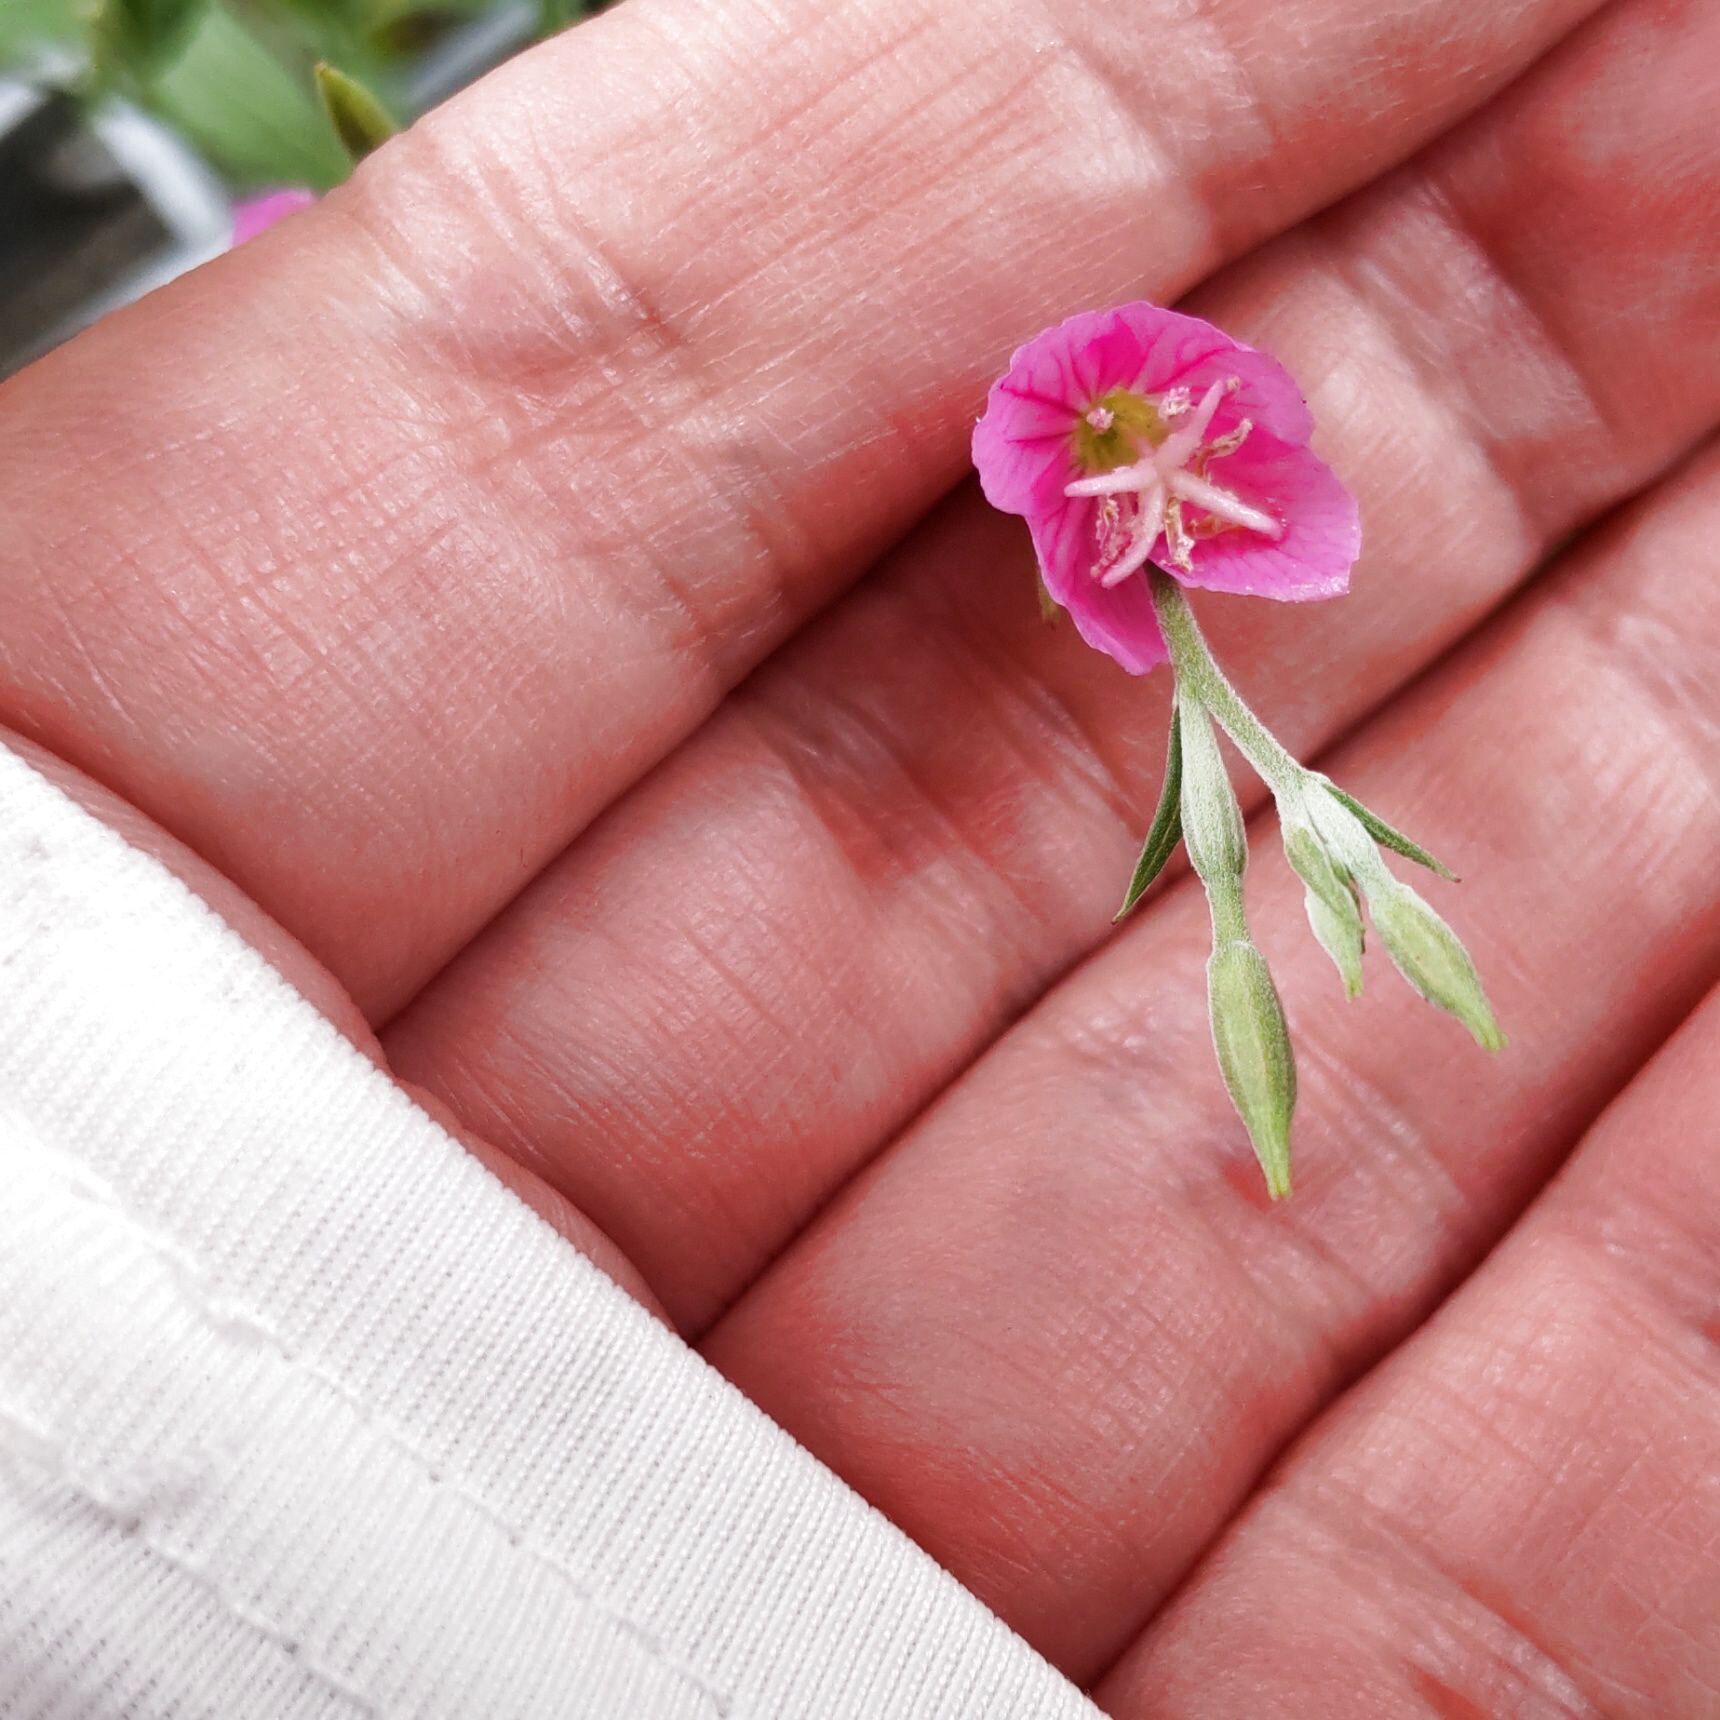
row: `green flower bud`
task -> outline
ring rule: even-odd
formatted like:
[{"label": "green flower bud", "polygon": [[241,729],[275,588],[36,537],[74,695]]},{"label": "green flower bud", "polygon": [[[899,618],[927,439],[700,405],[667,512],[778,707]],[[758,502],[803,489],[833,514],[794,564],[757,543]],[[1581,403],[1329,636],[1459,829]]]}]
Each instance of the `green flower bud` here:
[{"label": "green flower bud", "polygon": [[1317,839],[1336,868],[1346,875],[1362,882],[1365,888],[1371,873],[1384,874],[1384,868],[1368,829],[1328,784],[1318,778],[1311,783],[1301,808]]},{"label": "green flower bud", "polygon": [[1376,927],[1393,961],[1418,994],[1460,1019],[1483,1048],[1496,1052],[1505,1044],[1470,957],[1451,928],[1412,888],[1384,875],[1380,881],[1369,886],[1369,903]]},{"label": "green flower bud", "polygon": [[1254,945],[1241,939],[1217,943],[1208,967],[1211,1022],[1217,1056],[1229,1094],[1248,1131],[1273,1200],[1290,1194],[1290,1129],[1296,1094],[1296,1073],[1286,1020],[1264,957]]},{"label": "green flower bud", "polygon": [[355,77],[326,62],[319,62],[313,70],[315,86],[331,126],[352,161],[357,163],[394,135],[398,129],[396,121],[378,97]]},{"label": "green flower bud", "polygon": [[1347,873],[1338,866],[1311,827],[1304,823],[1285,823],[1282,834],[1287,858],[1306,886],[1305,907],[1317,940],[1336,965],[1349,997],[1356,997],[1362,990],[1363,925],[1354,887]]},{"label": "green flower bud", "polygon": [[1181,815],[1184,842],[1195,870],[1210,891],[1213,884],[1240,881],[1247,865],[1247,844],[1242,814],[1209,717],[1198,700],[1179,691],[1177,710],[1182,756]]}]

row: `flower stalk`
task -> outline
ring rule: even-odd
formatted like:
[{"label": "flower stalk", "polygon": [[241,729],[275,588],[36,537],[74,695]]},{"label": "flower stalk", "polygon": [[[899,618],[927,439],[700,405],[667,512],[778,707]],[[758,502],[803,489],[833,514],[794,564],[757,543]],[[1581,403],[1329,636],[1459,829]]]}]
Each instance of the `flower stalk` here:
[{"label": "flower stalk", "polygon": [[1392,961],[1421,996],[1457,1017],[1488,1050],[1504,1043],[1472,963],[1450,927],[1386,866],[1382,849],[1451,877],[1433,856],[1320,774],[1302,767],[1256,716],[1213,659],[1183,592],[1185,586],[1281,601],[1325,600],[1347,592],[1362,537],[1356,498],[1313,448],[1314,418],[1294,379],[1276,360],[1197,317],[1139,301],[1072,315],[1019,347],[990,391],[971,444],[982,491],[995,508],[1023,517],[1034,545],[1043,613],[1067,617],[1087,643],[1135,676],[1170,662],[1176,686],[1165,776],[1158,805],[1117,919],[1132,911],[1183,844],[1208,898],[1214,932],[1208,992],[1217,1061],[1276,1197],[1287,1194],[1295,1070],[1283,1009],[1264,959],[1250,938],[1242,889],[1248,854],[1241,812],[1216,737],[1221,728],[1274,794],[1288,860],[1303,884],[1308,922],[1351,998],[1362,990],[1366,909]]},{"label": "flower stalk", "polygon": [[1274,793],[1288,788],[1304,771],[1243,701],[1212,656],[1180,584],[1155,567],[1149,575],[1155,613],[1168,650],[1180,695],[1185,689],[1207,709]]},{"label": "flower stalk", "polygon": [[[1319,774],[1299,764],[1245,703],[1212,656],[1180,584],[1155,566],[1145,573],[1176,683],[1167,795],[1174,794],[1182,839],[1208,899],[1215,940],[1207,978],[1214,1045],[1226,1087],[1249,1134],[1274,1200],[1290,1190],[1290,1126],[1296,1091],[1295,1064],[1282,1006],[1264,959],[1250,938],[1242,896],[1248,850],[1241,811],[1217,745],[1214,724],[1223,729],[1274,795],[1287,857],[1303,884],[1310,926],[1353,999],[1362,988],[1363,901],[1394,964],[1420,996],[1461,1020],[1484,1049],[1498,1050],[1505,1044],[1472,962],[1455,933],[1422,897],[1390,872],[1380,851],[1382,845],[1450,878],[1437,859]],[[1164,797],[1123,911],[1132,909],[1177,844]]]},{"label": "flower stalk", "polygon": [[1264,957],[1251,941],[1242,888],[1249,854],[1243,817],[1206,708],[1198,696],[1179,686],[1176,717],[1182,754],[1182,825],[1191,863],[1207,894],[1213,930],[1213,947],[1208,966],[1209,1011],[1215,1048],[1228,1093],[1247,1130],[1274,1200],[1290,1193],[1290,1129],[1296,1094],[1295,1064],[1284,1013]]}]

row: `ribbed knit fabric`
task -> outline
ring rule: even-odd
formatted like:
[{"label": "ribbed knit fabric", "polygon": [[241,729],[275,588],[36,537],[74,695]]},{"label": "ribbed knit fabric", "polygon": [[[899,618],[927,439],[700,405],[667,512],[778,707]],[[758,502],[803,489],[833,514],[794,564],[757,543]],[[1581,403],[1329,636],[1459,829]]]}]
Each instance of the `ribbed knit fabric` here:
[{"label": "ribbed knit fabric", "polygon": [[170,875],[83,812],[13,754],[0,750],[0,1715],[11,1717],[600,1716],[607,1720],[772,1716],[1056,1720],[1095,1711],[986,1610],[513,1198]]}]

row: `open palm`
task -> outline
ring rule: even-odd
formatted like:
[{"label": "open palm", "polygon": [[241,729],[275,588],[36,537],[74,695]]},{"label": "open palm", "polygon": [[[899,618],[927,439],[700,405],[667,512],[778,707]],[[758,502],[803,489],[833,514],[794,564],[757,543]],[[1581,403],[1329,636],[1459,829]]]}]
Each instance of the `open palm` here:
[{"label": "open palm", "polygon": [[[175,866],[498,1168],[776,1417],[1117,1715],[1720,1713],[1720,1264],[1720,1001],[1700,1002],[1720,968],[1720,455],[1700,447],[1720,416],[1720,7],[1711,0],[1399,0],[741,3],[637,0],[517,62],[389,147],[328,203],[82,337],[0,392],[0,716],[35,758]],[[1037,614],[1026,534],[958,482],[983,387],[1017,341],[1079,306],[1190,294],[1190,307],[1285,360],[1367,525],[1352,598],[1303,610],[1214,598],[1200,607],[1221,656],[1280,735],[1473,879],[1430,888],[1485,972],[1511,1048],[1488,1059],[1378,965],[1352,1006],[1303,928],[1296,882],[1263,844],[1250,890],[1303,1060],[1295,1199],[1270,1207],[1206,1040],[1204,903],[1179,876],[1117,934],[1108,922],[1156,796],[1168,685],[1130,680]]]}]

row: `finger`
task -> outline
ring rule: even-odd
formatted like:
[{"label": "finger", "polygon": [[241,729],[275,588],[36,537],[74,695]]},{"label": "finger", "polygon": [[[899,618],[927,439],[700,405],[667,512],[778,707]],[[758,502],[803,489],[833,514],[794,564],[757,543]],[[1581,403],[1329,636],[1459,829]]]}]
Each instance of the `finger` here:
[{"label": "finger", "polygon": [[1212,1063],[1201,978],[1209,933],[1200,892],[1186,879],[1152,917],[1057,990],[856,1183],[719,1324],[705,1346],[711,1359],[1058,1663],[1083,1679],[1105,1664],[1183,1574],[1285,1439],[1359,1368],[1404,1334],[1503,1228],[1579,1129],[1678,1019],[1720,968],[1720,921],[1711,860],[1720,839],[1720,767],[1707,695],[1720,641],[1720,588],[1704,571],[1720,516],[1720,452],[1605,536],[1338,752],[1334,777],[1461,864],[1475,882],[1439,893],[1484,973],[1511,1045],[1490,1059],[1373,963],[1369,996],[1351,1007],[1301,922],[1301,898],[1268,830],[1257,841],[1251,913],[1284,995],[1301,1069],[1295,1199],[1271,1206]]},{"label": "finger", "polygon": [[1604,1116],[1571,1166],[1483,1271],[1415,1339],[1320,1423],[1154,1628],[1099,1690],[1111,1714],[1394,1719],[1437,1714],[1667,1716],[1712,1713],[1720,1686],[1720,1383],[1713,1352],[1720,1287],[1720,1219],[1712,1173],[1713,1119],[1720,1104],[1720,993],[1715,994]]},{"label": "finger", "polygon": [[[753,681],[705,731],[556,865],[384,1034],[393,1062],[562,1188],[617,1236],[687,1329],[701,1330],[843,1180],[1051,979],[1106,932],[1158,788],[1166,687],[1126,680],[1037,616],[1025,535],[968,497],[922,530],[890,569]],[[1720,35],[1713,7],[1668,30],[1651,6],[1611,11],[1505,99],[1400,176],[1211,284],[1197,308],[1279,351],[1312,388],[1333,460],[1361,494],[1369,547],[1343,606],[1209,605],[1225,660],[1245,666],[1246,689],[1299,746],[1326,741],[1445,648],[1579,520],[1648,477],[1720,413],[1720,210],[1707,192],[1720,161],[1707,86]],[[1631,137],[1622,159],[1603,140]]]},{"label": "finger", "polygon": [[6,540],[0,717],[91,771],[220,865],[378,1013],[416,987],[602,805],[707,712],[721,691],[956,474],[983,374],[1021,333],[1082,301],[1178,291],[1219,258],[1394,158],[1520,68],[1595,0],[1526,0],[1454,14],[1436,0],[1273,0],[1130,13],[1090,0],[1048,13],[1033,0],[720,7],[647,0],[526,56],[383,152],[350,191],[74,343],[8,389],[0,490]]}]

